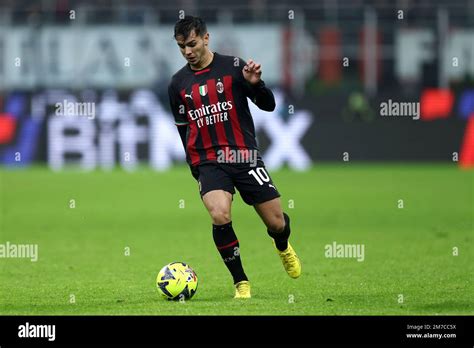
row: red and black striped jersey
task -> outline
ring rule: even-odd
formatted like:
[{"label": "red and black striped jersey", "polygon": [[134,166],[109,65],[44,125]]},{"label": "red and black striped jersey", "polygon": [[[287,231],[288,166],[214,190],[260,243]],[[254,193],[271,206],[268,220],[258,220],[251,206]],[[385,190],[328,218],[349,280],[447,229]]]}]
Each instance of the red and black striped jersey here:
[{"label": "red and black striped jersey", "polygon": [[250,98],[261,110],[273,111],[275,107],[275,100],[273,94],[261,80],[257,85],[252,85],[245,80],[242,71],[246,63],[240,58],[214,53],[213,61],[206,67],[198,71],[192,70],[188,64],[181,69],[173,76],[168,88],[170,104],[175,121],[182,136],[188,163],[193,166],[217,161],[220,151],[237,150],[243,151],[250,150],[258,151],[254,124],[249,108],[247,98]]}]

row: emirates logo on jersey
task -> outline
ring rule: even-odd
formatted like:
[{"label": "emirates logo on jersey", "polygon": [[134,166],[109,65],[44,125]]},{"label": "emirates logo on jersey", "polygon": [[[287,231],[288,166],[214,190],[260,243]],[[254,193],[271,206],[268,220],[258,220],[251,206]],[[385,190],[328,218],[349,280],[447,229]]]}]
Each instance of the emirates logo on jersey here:
[{"label": "emirates logo on jersey", "polygon": [[199,108],[193,110],[189,110],[188,112],[189,118],[193,121],[194,121],[200,118],[214,114],[224,113],[227,114],[227,111],[232,110],[233,106],[231,101],[219,102],[209,105],[203,105]]},{"label": "emirates logo on jersey", "polygon": [[219,82],[216,83],[216,89],[218,93],[223,93],[224,91],[224,87],[223,83],[219,81]]},{"label": "emirates logo on jersey", "polygon": [[201,96],[206,96],[208,91],[208,89],[207,85],[201,85],[203,86],[199,86],[199,92]]}]

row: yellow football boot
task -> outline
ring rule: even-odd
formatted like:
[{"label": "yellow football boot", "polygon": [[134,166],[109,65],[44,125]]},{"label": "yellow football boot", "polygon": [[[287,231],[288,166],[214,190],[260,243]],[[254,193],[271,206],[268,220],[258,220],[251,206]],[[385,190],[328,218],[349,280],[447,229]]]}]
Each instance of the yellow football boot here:
[{"label": "yellow football boot", "polygon": [[288,248],[283,251],[276,249],[280,257],[284,267],[288,275],[292,278],[298,278],[301,274],[301,263],[298,257],[288,241]]},{"label": "yellow football boot", "polygon": [[235,284],[235,294],[234,298],[237,299],[242,299],[251,298],[250,288],[250,284],[249,281],[241,281]]}]

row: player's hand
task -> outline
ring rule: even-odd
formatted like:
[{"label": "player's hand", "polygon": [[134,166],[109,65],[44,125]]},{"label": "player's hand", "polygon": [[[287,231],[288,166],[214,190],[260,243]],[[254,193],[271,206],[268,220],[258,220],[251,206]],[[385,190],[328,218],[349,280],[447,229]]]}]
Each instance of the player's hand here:
[{"label": "player's hand", "polygon": [[246,80],[251,84],[257,84],[261,79],[262,70],[261,69],[261,64],[259,64],[255,62],[251,59],[249,59],[244,67],[242,71],[245,79]]}]

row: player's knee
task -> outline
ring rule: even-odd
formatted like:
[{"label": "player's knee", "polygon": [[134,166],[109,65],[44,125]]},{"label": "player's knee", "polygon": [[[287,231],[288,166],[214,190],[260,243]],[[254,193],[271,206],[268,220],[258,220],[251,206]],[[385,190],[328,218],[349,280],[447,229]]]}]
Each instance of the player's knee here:
[{"label": "player's knee", "polygon": [[231,220],[230,212],[225,209],[216,208],[211,210],[210,213],[213,223],[213,224],[217,225],[221,225],[229,223]]},{"label": "player's knee", "polygon": [[267,223],[267,228],[271,231],[278,233],[283,232],[285,228],[285,221],[284,217],[282,213],[280,213],[272,216],[272,217]]}]

